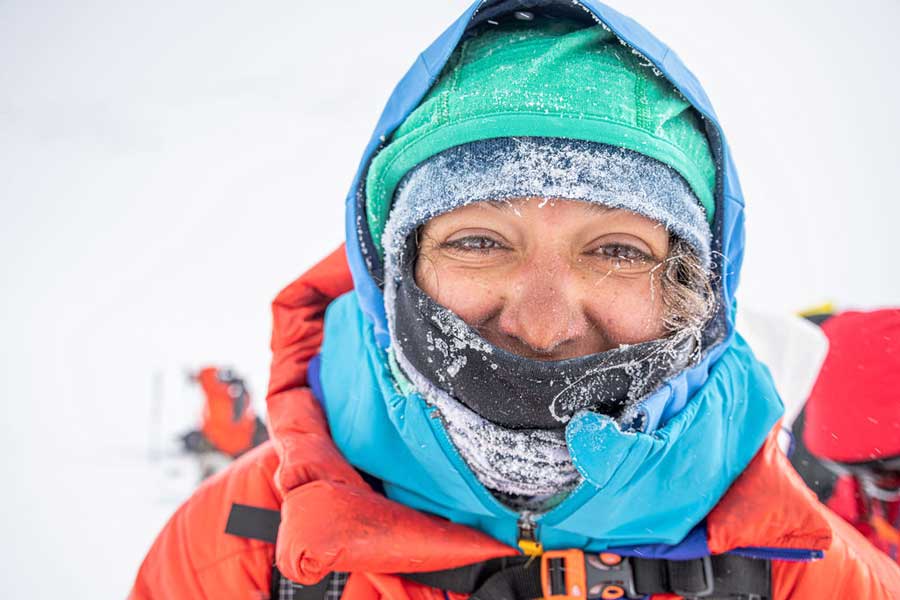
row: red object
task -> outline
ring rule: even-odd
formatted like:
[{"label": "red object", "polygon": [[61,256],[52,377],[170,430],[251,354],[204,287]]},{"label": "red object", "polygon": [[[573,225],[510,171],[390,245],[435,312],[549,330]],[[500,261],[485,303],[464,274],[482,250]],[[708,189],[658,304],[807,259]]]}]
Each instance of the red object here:
[{"label": "red object", "polygon": [[860,488],[858,481],[854,476],[841,476],[837,481],[832,495],[827,502],[828,507],[838,515],[858,529],[871,543],[896,561],[900,562],[900,505],[900,501],[890,502],[882,502],[867,498]]},{"label": "red object", "polygon": [[218,450],[232,456],[238,456],[252,447],[254,434],[256,427],[256,418],[248,395],[241,385],[240,393],[235,390],[232,383],[223,380],[220,376],[220,370],[214,367],[208,367],[201,370],[196,376],[204,394],[204,402],[201,419],[201,431],[207,440]]},{"label": "red object", "polygon": [[900,456],[900,308],[868,312],[845,312],[829,319],[821,326],[829,341],[829,351],[807,404],[803,439],[811,454],[833,461],[850,463],[864,462]]},{"label": "red object", "polygon": [[[211,478],[178,510],[157,538],[141,567],[130,596],[133,600],[214,598],[267,599],[273,561],[288,578],[309,585],[333,570],[351,573],[342,600],[443,600],[445,593],[386,573],[415,572],[446,569],[495,557],[514,555],[517,551],[477,531],[414,510],[375,494],[341,455],[330,438],[325,414],[306,385],[306,367],[321,341],[323,310],[334,297],[350,289],[350,276],[341,249],[284,290],[275,301],[274,357],[268,402],[274,440],[245,455],[225,471]],[[708,545],[714,553],[750,546],[825,550],[825,559],[811,563],[772,562],[774,599],[815,600],[840,597],[884,600],[900,597],[900,568],[866,542],[856,530],[819,504],[790,466],[773,435],[708,517]],[[272,545],[223,533],[232,502],[282,510],[277,550]]]}]

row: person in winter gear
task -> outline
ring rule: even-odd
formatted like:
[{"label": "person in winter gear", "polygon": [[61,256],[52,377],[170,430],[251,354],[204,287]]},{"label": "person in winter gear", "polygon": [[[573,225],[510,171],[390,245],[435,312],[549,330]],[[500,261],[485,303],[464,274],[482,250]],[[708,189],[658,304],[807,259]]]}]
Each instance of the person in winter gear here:
[{"label": "person in winter gear", "polygon": [[[281,292],[274,304],[273,362],[267,403],[273,440],[205,484],[170,520],[141,566],[131,597],[275,596],[407,599],[485,597],[499,579],[517,583],[513,597],[666,597],[890,598],[900,594],[900,569],[819,503],[792,470],[773,435],[783,408],[767,372],[734,330],[734,296],[743,248],[743,202],[725,139],[700,85],[669,50],[638,25],[600,3],[584,2],[477,2],[421,56],[390,98],[347,197],[347,244]],[[684,569],[737,558],[763,565],[764,593],[755,575],[702,569],[689,589],[675,585]],[[275,509],[281,522],[262,535],[236,518]],[[593,577],[613,571],[622,579],[576,586],[573,577],[588,569]],[[644,582],[645,567],[666,565],[659,587]],[[494,569],[486,581],[472,569]],[[537,568],[548,581],[529,579]]]},{"label": "person in winter gear", "polygon": [[230,369],[209,366],[189,375],[189,381],[199,384],[204,396],[200,427],[183,435],[182,439],[185,449],[199,457],[203,479],[227,466],[233,459],[264,442],[268,437],[265,426],[255,413],[244,381]]},{"label": "person in winter gear", "polygon": [[829,340],[830,350],[808,401],[802,439],[810,453],[818,458],[838,476],[826,505],[862,532],[874,544],[897,561],[900,547],[900,308],[866,312],[849,311],[832,316],[821,326]]}]

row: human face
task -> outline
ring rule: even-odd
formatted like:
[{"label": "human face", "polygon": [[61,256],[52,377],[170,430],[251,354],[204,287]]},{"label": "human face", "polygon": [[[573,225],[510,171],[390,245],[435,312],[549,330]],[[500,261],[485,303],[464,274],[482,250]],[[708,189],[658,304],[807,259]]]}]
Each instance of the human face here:
[{"label": "human face", "polygon": [[542,360],[561,360],[602,352],[623,345],[652,340],[664,336],[664,307],[654,283],[655,269],[667,256],[670,236],[663,225],[634,213],[584,202],[527,198],[510,201],[474,203],[433,218],[420,231],[419,254],[415,272],[418,285],[438,303],[450,309],[494,345],[527,358]]}]

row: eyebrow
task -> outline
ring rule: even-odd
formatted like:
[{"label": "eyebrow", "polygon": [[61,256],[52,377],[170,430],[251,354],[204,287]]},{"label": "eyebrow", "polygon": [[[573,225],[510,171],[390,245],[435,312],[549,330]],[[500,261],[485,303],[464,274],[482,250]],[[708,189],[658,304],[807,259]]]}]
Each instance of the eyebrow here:
[{"label": "eyebrow", "polygon": [[534,196],[536,197],[520,197],[505,199],[479,201],[495,209],[502,210],[511,210],[513,202],[520,201],[529,198],[533,198],[542,201],[554,202],[555,201],[578,202],[582,203],[591,212],[603,214],[616,210],[609,206],[595,202],[577,199],[555,198],[546,198]]},{"label": "eyebrow", "polygon": [[490,200],[480,201],[488,206],[488,207],[503,211],[511,209],[513,201],[521,199],[518,198],[514,198],[510,199]]},{"label": "eyebrow", "polygon": [[595,202],[587,201],[585,202],[588,206],[588,209],[592,212],[604,213],[608,213],[618,209],[602,204],[597,203]]}]

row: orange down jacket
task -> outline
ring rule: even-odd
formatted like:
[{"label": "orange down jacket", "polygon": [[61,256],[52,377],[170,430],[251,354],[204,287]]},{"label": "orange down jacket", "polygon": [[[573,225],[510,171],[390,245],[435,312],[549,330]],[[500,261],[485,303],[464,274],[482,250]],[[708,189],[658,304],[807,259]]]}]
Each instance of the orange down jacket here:
[{"label": "orange down jacket", "polygon": [[[273,358],[268,404],[272,441],[243,456],[225,471],[210,479],[176,512],[159,535],[140,568],[130,596],[133,600],[166,599],[267,599],[273,562],[286,577],[301,583],[315,583],[331,570],[351,573],[342,599],[424,600],[444,598],[444,593],[389,574],[440,570],[518,552],[479,532],[414,510],[373,492],[341,455],[331,440],[325,415],[306,384],[307,364],[321,343],[323,311],[330,301],[352,287],[342,247],[282,291],[274,302]],[[824,559],[809,563],[774,561],[772,565],[774,600],[804,600],[840,598],[883,600],[900,598],[900,567],[869,544],[861,534],[814,499],[771,437],[707,518],[708,544],[714,554],[745,546],[824,549]],[[232,502],[282,510],[277,546],[223,533]]]}]

